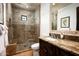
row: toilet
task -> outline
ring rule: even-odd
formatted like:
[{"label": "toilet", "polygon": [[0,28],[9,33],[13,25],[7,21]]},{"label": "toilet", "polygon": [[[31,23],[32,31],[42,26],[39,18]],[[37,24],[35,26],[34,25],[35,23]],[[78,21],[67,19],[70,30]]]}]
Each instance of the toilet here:
[{"label": "toilet", "polygon": [[31,45],[31,49],[33,50],[33,56],[39,56],[39,43],[35,43]]},{"label": "toilet", "polygon": [[39,43],[35,43],[31,45],[31,48],[34,50],[39,50]]}]

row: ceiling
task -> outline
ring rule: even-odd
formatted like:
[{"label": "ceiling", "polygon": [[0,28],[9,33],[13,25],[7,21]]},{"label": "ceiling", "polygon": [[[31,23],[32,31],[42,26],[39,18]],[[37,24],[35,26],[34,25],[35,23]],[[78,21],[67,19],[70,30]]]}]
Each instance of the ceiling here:
[{"label": "ceiling", "polygon": [[12,7],[19,8],[27,10],[31,10],[32,11],[37,9],[38,7],[39,9],[40,4],[38,3],[12,3]]},{"label": "ceiling", "polygon": [[55,5],[51,4],[52,12],[56,12],[60,9],[65,7],[71,4],[72,3],[55,3]]},{"label": "ceiling", "polygon": [[[27,10],[31,10],[31,11],[35,10],[40,7],[40,3],[12,3],[12,7],[19,8]],[[51,6],[52,12],[56,12],[60,9],[71,4],[72,3],[55,3],[55,5],[51,4]]]}]

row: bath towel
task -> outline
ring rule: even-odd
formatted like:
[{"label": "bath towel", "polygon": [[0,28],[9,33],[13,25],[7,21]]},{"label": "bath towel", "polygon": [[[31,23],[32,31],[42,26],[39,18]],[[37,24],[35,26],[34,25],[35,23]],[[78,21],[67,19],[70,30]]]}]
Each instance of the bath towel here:
[{"label": "bath towel", "polygon": [[0,55],[2,56],[6,55],[6,47],[8,44],[8,30],[7,26],[5,26],[1,24],[0,25]]}]

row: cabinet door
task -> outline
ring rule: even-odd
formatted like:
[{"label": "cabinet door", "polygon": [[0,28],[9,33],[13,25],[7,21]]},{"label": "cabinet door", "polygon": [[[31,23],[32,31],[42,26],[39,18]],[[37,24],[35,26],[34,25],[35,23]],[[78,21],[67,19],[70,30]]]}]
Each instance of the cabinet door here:
[{"label": "cabinet door", "polygon": [[39,52],[40,56],[46,56],[47,53],[46,52],[45,46],[46,48],[44,41],[43,42],[40,38],[39,42],[40,40],[40,48]]},{"label": "cabinet door", "polygon": [[58,56],[75,56],[75,54],[71,52],[58,47],[57,49],[58,51]]},{"label": "cabinet door", "polygon": [[56,55],[55,52],[55,47],[50,44],[49,43],[42,40],[40,40],[40,56],[55,56]]}]

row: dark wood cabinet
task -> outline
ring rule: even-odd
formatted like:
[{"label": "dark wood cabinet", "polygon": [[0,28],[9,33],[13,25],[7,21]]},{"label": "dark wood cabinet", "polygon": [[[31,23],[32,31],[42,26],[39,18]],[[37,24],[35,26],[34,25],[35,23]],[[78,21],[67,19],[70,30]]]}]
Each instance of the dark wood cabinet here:
[{"label": "dark wood cabinet", "polygon": [[[47,56],[51,55],[49,56],[56,55],[54,54],[55,52],[55,48],[52,49],[52,48],[51,44],[48,43],[44,41],[40,40],[40,51],[39,51],[41,56]],[[51,52],[52,51],[54,52]]]},{"label": "dark wood cabinet", "polygon": [[76,17],[77,15],[76,19],[77,17],[76,29],[77,30],[79,30],[79,7],[77,7],[76,12]]},{"label": "dark wood cabinet", "polygon": [[67,50],[65,50],[56,46],[49,43],[40,39],[40,52],[39,50],[40,56],[74,56],[77,55]]}]

